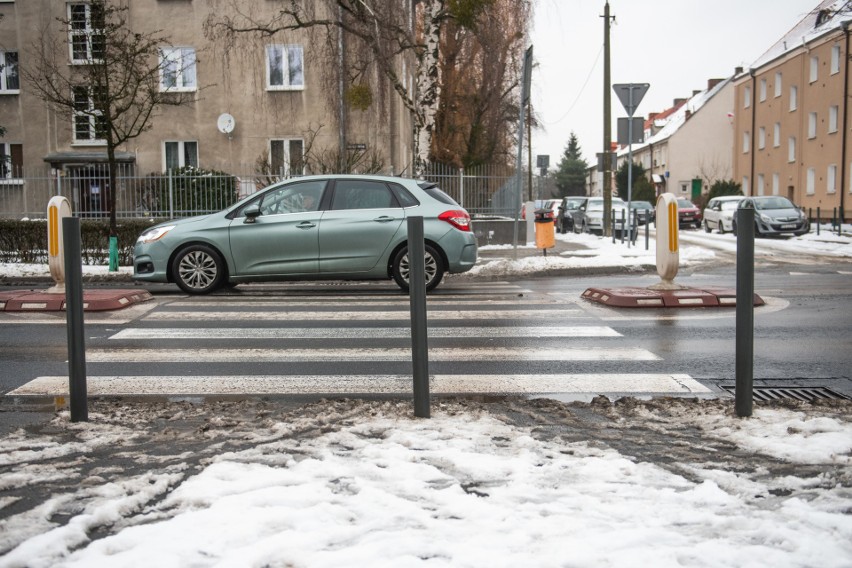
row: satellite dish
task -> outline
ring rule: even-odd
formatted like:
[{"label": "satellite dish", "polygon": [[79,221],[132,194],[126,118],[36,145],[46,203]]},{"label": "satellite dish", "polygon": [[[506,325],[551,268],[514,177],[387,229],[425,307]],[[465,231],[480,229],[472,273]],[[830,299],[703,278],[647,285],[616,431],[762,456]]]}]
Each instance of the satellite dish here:
[{"label": "satellite dish", "polygon": [[235,126],[235,120],[233,116],[227,113],[222,113],[218,118],[217,123],[217,127],[219,131],[226,134],[230,134],[233,130]]}]

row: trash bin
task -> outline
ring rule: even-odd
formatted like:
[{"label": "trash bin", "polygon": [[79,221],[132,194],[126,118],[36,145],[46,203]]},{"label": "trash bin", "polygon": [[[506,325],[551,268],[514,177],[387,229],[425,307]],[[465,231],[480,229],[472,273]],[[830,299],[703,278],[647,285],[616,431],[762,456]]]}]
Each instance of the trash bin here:
[{"label": "trash bin", "polygon": [[537,209],[535,212],[535,233],[536,247],[544,250],[546,256],[546,249],[551,248],[555,246],[555,234],[553,212],[551,209]]}]

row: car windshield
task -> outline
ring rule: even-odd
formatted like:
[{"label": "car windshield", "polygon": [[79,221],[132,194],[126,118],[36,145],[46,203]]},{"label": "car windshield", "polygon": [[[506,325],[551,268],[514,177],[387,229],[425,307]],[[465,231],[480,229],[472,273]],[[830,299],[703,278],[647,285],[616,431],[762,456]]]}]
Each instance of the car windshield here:
[{"label": "car windshield", "polygon": [[778,209],[792,209],[796,207],[787,198],[781,197],[772,197],[772,198],[756,200],[754,201],[755,209],[759,210]]},{"label": "car windshield", "polygon": [[695,206],[691,201],[684,199],[679,199],[677,200],[678,204],[678,207],[683,208],[695,208]]},{"label": "car windshield", "polygon": [[577,209],[583,204],[584,200],[580,199],[582,200],[568,200],[566,203],[566,208],[570,210],[574,210]]},{"label": "car windshield", "polygon": [[721,203],[721,209],[724,210],[733,210],[737,209],[739,205],[739,201],[726,201]]},{"label": "car windshield", "polygon": [[[603,200],[596,200],[592,201],[590,200],[588,204],[587,211],[603,211],[603,207],[604,203]],[[613,209],[624,208],[625,204],[622,199],[618,198],[613,198],[611,202]]]},{"label": "car windshield", "polygon": [[652,207],[650,203],[651,202],[641,201],[635,201],[631,203],[631,207],[637,209],[651,209]]}]

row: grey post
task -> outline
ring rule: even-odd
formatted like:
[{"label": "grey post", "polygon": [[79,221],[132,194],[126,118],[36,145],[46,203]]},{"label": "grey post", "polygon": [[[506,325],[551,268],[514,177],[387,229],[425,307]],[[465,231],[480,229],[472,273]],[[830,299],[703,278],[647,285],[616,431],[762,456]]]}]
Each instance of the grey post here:
[{"label": "grey post", "polygon": [[67,336],[69,363],[69,389],[71,422],[88,421],[86,368],[85,357],[84,326],[80,220],[75,217],[65,217],[62,221],[66,294]]},{"label": "grey post", "polygon": [[755,212],[753,208],[736,209],[737,229],[736,317],[736,374],[735,407],[738,417],[748,417],[752,415],[753,403],[754,318],[754,218]]},{"label": "grey post", "polygon": [[649,241],[650,219],[648,215],[646,215],[645,232],[645,251],[649,250]]},{"label": "grey post", "polygon": [[413,374],[414,411],[415,417],[430,418],[430,403],[427,334],[424,227],[422,216],[407,217],[408,241],[409,280]]}]

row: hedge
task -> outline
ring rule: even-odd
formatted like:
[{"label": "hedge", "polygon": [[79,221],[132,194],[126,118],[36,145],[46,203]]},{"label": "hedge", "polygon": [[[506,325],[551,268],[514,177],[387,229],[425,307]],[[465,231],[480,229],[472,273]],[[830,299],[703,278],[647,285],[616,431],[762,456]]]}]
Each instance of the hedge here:
[{"label": "hedge", "polygon": [[[0,220],[0,262],[21,263],[48,263],[47,220]],[[109,265],[109,224],[107,220],[85,220],[81,221],[81,250],[83,265]],[[161,220],[126,219],[119,222],[117,229],[119,256],[119,264],[125,266],[132,265],[133,248],[138,237],[142,232]]]}]

